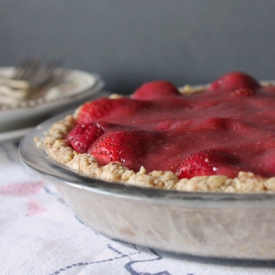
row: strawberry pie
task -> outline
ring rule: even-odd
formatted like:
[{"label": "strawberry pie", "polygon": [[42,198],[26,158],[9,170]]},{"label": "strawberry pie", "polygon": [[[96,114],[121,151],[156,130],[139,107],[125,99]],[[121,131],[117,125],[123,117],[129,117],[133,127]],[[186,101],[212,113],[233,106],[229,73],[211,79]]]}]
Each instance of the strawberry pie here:
[{"label": "strawberry pie", "polygon": [[246,192],[275,192],[275,85],[260,82],[245,73],[231,72],[219,78],[208,85],[194,88],[187,85],[181,88],[176,87],[168,81],[156,81],[145,83],[130,96],[112,95],[108,98],[99,98],[81,105],[73,114],[54,124],[43,141],[44,147],[50,157],[78,173],[105,180],[127,184],[185,191]]}]

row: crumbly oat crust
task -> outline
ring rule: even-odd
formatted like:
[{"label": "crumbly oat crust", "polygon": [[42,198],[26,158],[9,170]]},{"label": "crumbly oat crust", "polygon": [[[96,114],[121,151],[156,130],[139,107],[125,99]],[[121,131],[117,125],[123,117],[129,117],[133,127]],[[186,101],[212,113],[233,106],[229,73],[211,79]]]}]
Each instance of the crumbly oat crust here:
[{"label": "crumbly oat crust", "polygon": [[[75,172],[100,179],[138,186],[158,188],[192,192],[196,191],[211,192],[251,193],[268,192],[275,192],[275,177],[269,178],[268,179],[259,177],[250,172],[239,172],[238,177],[232,179],[222,175],[204,176],[199,176],[188,179],[179,179],[176,174],[170,171],[153,171],[148,174],[143,166],[138,173],[131,170],[119,163],[111,163],[104,166],[100,166],[92,155],[86,154],[80,154],[73,150],[67,143],[65,139],[67,135],[76,124],[79,107],[73,115],[67,116],[62,120],[54,123],[43,141],[43,146],[49,156],[56,161],[66,166]],[[186,89],[188,94],[191,90],[188,87],[179,91],[185,93]],[[109,98],[116,98],[116,95]],[[35,141],[40,144],[42,141]]]}]

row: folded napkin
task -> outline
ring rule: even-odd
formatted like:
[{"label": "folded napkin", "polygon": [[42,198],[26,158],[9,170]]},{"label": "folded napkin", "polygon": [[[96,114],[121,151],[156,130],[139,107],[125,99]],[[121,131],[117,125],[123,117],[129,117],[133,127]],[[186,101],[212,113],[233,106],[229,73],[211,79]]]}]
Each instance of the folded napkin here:
[{"label": "folded napkin", "polygon": [[18,147],[12,143],[0,144],[0,233],[0,274],[52,275],[56,274],[65,275],[79,274],[108,275],[126,274],[137,275],[216,275],[247,274],[252,275],[257,274],[266,275],[275,273],[275,264],[271,262],[257,263],[253,262],[223,261],[205,259],[189,256],[182,256],[174,255],[148,248],[144,248],[104,237],[89,228],[70,210],[53,185],[30,172],[21,162],[18,155]]}]

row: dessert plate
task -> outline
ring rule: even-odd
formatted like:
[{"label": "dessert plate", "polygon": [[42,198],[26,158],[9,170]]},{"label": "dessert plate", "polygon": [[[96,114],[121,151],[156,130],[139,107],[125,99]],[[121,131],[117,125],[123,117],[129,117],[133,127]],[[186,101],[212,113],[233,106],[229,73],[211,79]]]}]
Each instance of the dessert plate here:
[{"label": "dessert plate", "polygon": [[246,259],[271,260],[275,258],[275,194],[251,194],[188,192],[147,188],[120,184],[83,176],[75,173],[51,160],[43,150],[36,145],[33,141],[35,137],[42,138],[54,122],[64,117],[67,113],[52,118],[42,123],[28,133],[20,143],[19,152],[22,160],[29,169],[41,177],[53,183],[66,202],[82,221],[95,230],[106,236],[131,243],[176,253],[200,256],[233,259]]},{"label": "dessert plate", "polygon": [[[57,113],[86,101],[96,95],[101,90],[104,85],[104,83],[100,76],[95,74],[91,74],[77,70],[60,70],[56,72],[59,74],[63,73],[63,76],[59,82],[46,88],[41,95],[36,97],[36,98],[24,101],[11,105],[0,105],[0,132],[4,132],[16,130],[33,126],[49,117],[50,116]],[[9,67],[5,68],[0,68],[0,75],[6,77],[11,77],[15,68]]]},{"label": "dessert plate", "polygon": [[4,132],[0,132],[0,143],[8,141],[13,142],[19,141],[21,138],[31,130],[31,126],[30,128],[25,128],[17,130],[10,131]]}]

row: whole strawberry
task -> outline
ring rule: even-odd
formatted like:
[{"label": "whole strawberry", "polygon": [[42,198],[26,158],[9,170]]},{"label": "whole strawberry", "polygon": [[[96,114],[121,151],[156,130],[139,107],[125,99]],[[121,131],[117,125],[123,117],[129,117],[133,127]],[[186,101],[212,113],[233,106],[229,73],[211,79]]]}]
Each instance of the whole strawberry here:
[{"label": "whole strawberry", "polygon": [[110,99],[106,98],[100,98],[86,103],[82,106],[78,115],[78,123],[88,123],[95,122],[96,120],[101,118],[108,114],[112,108],[112,103]]},{"label": "whole strawberry", "polygon": [[78,115],[78,123],[88,123],[95,122],[100,120],[104,120],[110,122],[114,122],[118,118],[123,118],[128,117],[132,115],[137,111],[144,107],[148,106],[149,103],[141,101],[130,99],[132,98],[127,98],[123,98],[111,99],[105,98],[101,98],[85,103],[81,108]]},{"label": "whole strawberry", "polygon": [[102,166],[111,162],[119,162],[126,166],[130,169],[137,171],[140,169],[142,156],[147,152],[148,145],[154,141],[154,134],[150,132],[138,130],[126,130],[122,131],[116,131],[108,134],[104,136],[89,149],[89,153],[93,155],[98,161]]},{"label": "whole strawberry", "polygon": [[254,90],[260,88],[260,85],[257,80],[254,79],[254,78],[247,74],[240,72],[232,72],[224,75],[219,78],[210,84],[209,88],[208,89],[212,91],[233,91],[238,89],[247,90]]},{"label": "whole strawberry", "polygon": [[232,173],[232,169],[228,169],[226,168],[238,163],[239,161],[235,156],[225,151],[221,150],[207,150],[205,151],[201,151],[193,154],[186,158],[178,167],[177,172],[176,172],[179,178],[187,178],[189,179],[196,176],[207,176],[219,174],[223,174],[231,177],[235,176],[234,171]]},{"label": "whole strawberry", "polygon": [[142,85],[141,87],[136,90],[132,96],[132,98],[140,100],[149,100],[160,99],[166,97],[174,96],[179,95],[179,91],[178,90],[171,82],[165,81],[161,80],[163,81],[158,81],[148,82]]},{"label": "whole strawberry", "polygon": [[79,153],[86,153],[89,148],[95,140],[96,141],[104,132],[104,130],[96,124],[94,123],[88,123],[84,124],[77,124],[71,131],[68,135],[67,138],[71,145],[74,150]]}]

